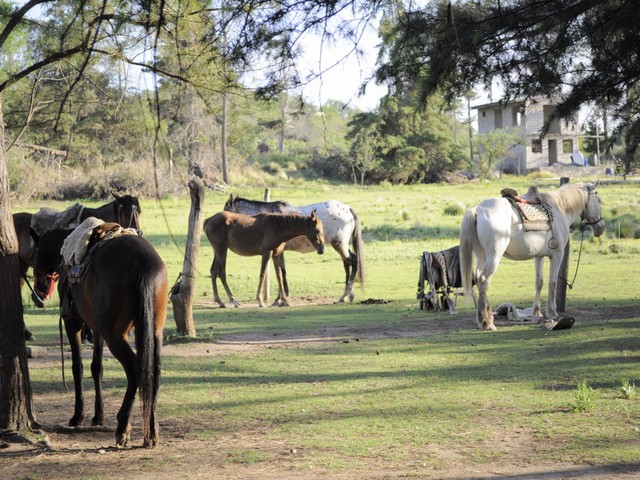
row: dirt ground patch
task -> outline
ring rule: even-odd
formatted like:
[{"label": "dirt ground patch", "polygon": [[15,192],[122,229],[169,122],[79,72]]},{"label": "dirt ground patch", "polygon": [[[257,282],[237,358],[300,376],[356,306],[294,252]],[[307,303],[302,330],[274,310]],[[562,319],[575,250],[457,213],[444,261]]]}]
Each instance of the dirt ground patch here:
[{"label": "dirt ground patch", "polygon": [[[431,478],[444,479],[552,479],[640,479],[640,464],[600,466],[538,463],[527,452],[532,439],[527,431],[504,432],[499,438],[491,438],[490,442],[507,454],[494,461],[477,466],[467,466],[443,445],[424,445],[429,455],[447,468],[426,467],[409,470],[398,469],[375,458],[368,459],[364,470],[360,460],[358,469],[341,468],[339,472],[316,469],[301,470],[295,457],[306,453],[282,441],[274,441],[261,426],[249,431],[236,432],[231,428],[223,428],[215,438],[195,438],[188,433],[206,425],[224,425],[224,419],[215,414],[191,420],[189,424],[179,418],[162,418],[161,423],[161,444],[152,450],[134,447],[122,450],[113,448],[114,430],[106,428],[69,431],[58,426],[65,424],[71,407],[57,394],[36,395],[37,414],[47,434],[50,448],[0,442],[0,479],[44,479],[95,478],[105,479],[136,478],[165,480],[177,478],[238,479],[297,479],[308,478],[363,479]],[[167,345],[163,354],[175,356],[212,356],[277,348],[294,348],[303,344],[410,337],[474,328],[471,315],[458,315],[439,322],[409,321],[401,327],[390,329],[373,326],[357,329],[344,327],[324,328],[295,335],[228,335],[215,342]],[[610,318],[630,318],[640,315],[637,307],[621,307],[569,312],[581,323],[605,321]],[[236,462],[225,452],[248,449],[261,453],[268,460],[252,463]],[[52,352],[49,356],[30,360],[37,364],[58,363],[57,354]],[[141,445],[140,427],[134,414],[134,445]],[[116,410],[121,399],[110,398],[107,407]],[[508,327],[509,322],[497,320],[498,327]]]}]

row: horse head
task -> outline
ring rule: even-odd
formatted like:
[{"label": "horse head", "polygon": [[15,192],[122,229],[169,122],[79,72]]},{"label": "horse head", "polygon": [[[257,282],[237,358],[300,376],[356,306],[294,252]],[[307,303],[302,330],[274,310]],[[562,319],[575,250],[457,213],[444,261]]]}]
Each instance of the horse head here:
[{"label": "horse head", "polygon": [[318,254],[323,254],[324,252],[325,241],[324,236],[324,230],[322,222],[316,214],[316,210],[314,209],[310,216],[313,226],[313,232],[307,236],[312,243]]},{"label": "horse head", "polygon": [[590,184],[586,184],[586,187],[588,194],[587,202],[581,216],[585,223],[591,227],[596,237],[601,236],[605,230],[605,225],[601,209],[601,200],[596,190],[599,183],[599,181],[594,185]]},{"label": "horse head", "polygon": [[49,248],[50,242],[48,242],[49,232],[39,235],[32,229],[30,229],[30,235],[33,241],[33,247],[31,251],[31,262],[34,272],[34,286],[31,297],[35,305],[39,308],[44,308],[48,299],[52,296],[59,276],[57,272],[61,259],[59,248],[57,252],[53,249]]},{"label": "horse head", "polygon": [[118,196],[113,190],[111,193],[115,200],[114,205],[115,215],[118,223],[125,228],[132,228],[136,230],[139,236],[143,233],[140,227],[140,223],[139,216],[141,212],[141,208],[138,199],[131,195],[126,195]]}]

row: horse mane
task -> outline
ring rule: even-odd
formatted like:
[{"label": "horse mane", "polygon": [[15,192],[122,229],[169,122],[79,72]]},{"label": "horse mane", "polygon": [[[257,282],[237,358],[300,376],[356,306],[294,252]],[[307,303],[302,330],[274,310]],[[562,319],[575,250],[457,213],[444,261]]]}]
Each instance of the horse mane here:
[{"label": "horse mane", "polygon": [[280,207],[285,208],[291,207],[291,205],[283,201],[277,200],[279,201],[274,201],[268,202],[256,200],[252,200],[237,196],[233,198],[232,203],[238,202],[242,202],[251,204],[259,206],[271,206],[276,205]]},{"label": "horse mane", "polygon": [[564,184],[558,191],[552,192],[541,192],[540,196],[543,202],[547,202],[553,204],[560,210],[569,212],[574,215],[580,214],[584,210],[587,200],[588,193],[585,189],[585,184],[581,183],[577,183],[575,184]]},{"label": "horse mane", "polygon": [[307,216],[295,213],[293,214],[267,213],[262,213],[257,216],[271,217],[274,221],[278,228],[282,230],[286,229],[295,228],[302,226],[307,227],[311,219]]}]

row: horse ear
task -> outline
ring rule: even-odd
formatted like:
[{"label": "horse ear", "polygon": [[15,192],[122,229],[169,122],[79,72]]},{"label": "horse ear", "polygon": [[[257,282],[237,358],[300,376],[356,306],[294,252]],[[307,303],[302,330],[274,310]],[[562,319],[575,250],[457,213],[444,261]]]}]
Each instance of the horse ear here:
[{"label": "horse ear", "polygon": [[599,184],[600,180],[601,179],[597,179],[597,180],[594,186],[594,190],[596,190]]},{"label": "horse ear", "polygon": [[318,219],[317,218],[316,213],[316,209],[313,209],[311,213],[311,218],[314,220]]},{"label": "horse ear", "polygon": [[122,199],[122,197],[118,196],[114,190],[112,190],[111,193],[114,198],[118,201],[121,201]]}]

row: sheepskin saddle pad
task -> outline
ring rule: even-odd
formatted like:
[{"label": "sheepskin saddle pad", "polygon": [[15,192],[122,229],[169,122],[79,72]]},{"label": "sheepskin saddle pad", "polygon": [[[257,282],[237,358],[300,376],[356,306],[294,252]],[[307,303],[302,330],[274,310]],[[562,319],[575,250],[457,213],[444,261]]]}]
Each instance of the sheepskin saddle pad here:
[{"label": "sheepskin saddle pad", "polygon": [[101,245],[105,242],[123,235],[137,235],[136,230],[131,228],[124,228],[116,223],[106,223],[102,220],[93,217],[89,217],[78,226],[65,240],[61,249],[64,264],[67,269],[69,280],[74,281],[78,281],[82,278],[87,266],[90,264],[93,252]]}]

